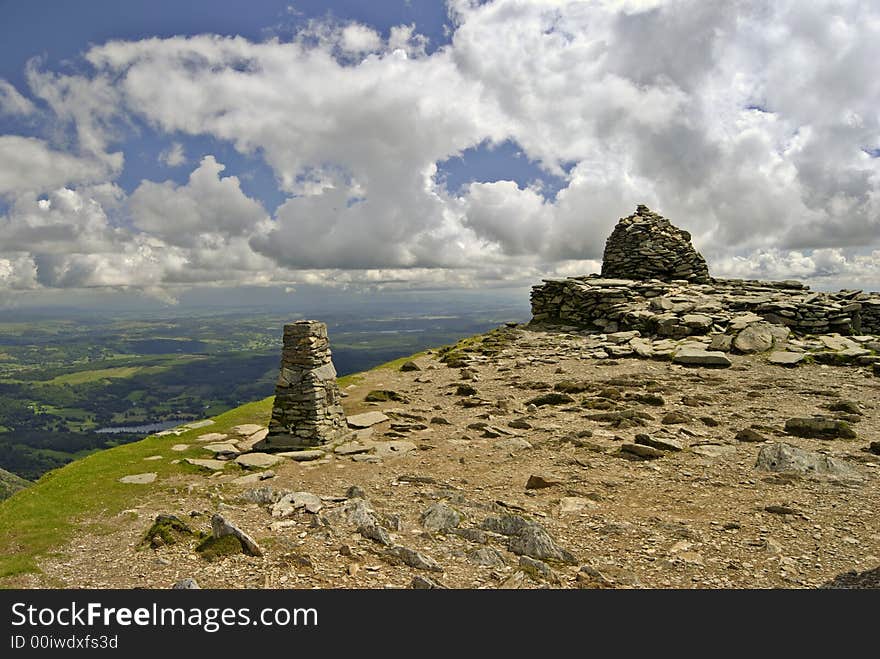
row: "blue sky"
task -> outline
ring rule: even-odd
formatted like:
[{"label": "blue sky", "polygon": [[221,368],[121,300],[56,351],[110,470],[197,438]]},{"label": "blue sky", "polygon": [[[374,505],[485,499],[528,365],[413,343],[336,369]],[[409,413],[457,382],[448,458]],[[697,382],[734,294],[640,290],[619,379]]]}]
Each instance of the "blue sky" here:
[{"label": "blue sky", "polygon": [[597,270],[604,242],[617,220],[644,202],[689,230],[716,275],[805,279],[817,286],[880,287],[880,97],[874,63],[880,58],[880,9],[860,2],[705,3],[694,0],[536,0],[364,2],[63,1],[0,2],[0,304],[66,290],[92,294],[131,292],[170,302],[201,286],[231,291],[258,286],[289,292],[310,287],[356,290],[525,287],[540,278]]}]

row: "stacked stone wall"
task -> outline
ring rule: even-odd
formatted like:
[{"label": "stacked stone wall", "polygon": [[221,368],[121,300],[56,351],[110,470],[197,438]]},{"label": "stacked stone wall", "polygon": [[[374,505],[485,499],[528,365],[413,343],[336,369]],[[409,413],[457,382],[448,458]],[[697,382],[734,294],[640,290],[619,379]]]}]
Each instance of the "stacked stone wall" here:
[{"label": "stacked stone wall", "polygon": [[275,400],[267,437],[256,448],[260,450],[302,448],[318,446],[337,440],[348,433],[345,415],[341,403],[341,394],[336,382],[336,372],[332,362],[326,325],[317,321],[300,321],[284,326],[281,368],[275,391]]}]

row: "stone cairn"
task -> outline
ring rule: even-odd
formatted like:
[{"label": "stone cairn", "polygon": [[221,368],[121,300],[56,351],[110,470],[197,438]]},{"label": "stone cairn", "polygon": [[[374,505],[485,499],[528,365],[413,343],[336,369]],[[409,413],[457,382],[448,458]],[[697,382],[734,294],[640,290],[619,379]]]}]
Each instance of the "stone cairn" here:
[{"label": "stone cairn", "polygon": [[711,281],[705,259],[692,247],[690,234],[672,225],[670,221],[640,204],[633,215],[620,219],[606,243],[601,271],[602,277],[640,280],[657,279],[665,281],[682,280],[699,283],[705,283]]},{"label": "stone cairn", "polygon": [[736,333],[751,323],[762,322],[783,327],[797,335],[817,335],[833,333],[844,335],[880,335],[880,294],[851,290],[816,292],[798,281],[765,281],[709,278],[705,262],[689,243],[689,234],[674,227],[670,222],[640,205],[634,215],[621,219],[607,243],[601,274],[547,280],[532,289],[531,298],[533,321],[604,333],[636,331],[642,336],[657,336],[679,339],[692,336]]},{"label": "stone cairn", "polygon": [[275,390],[275,400],[267,437],[255,446],[255,450],[287,450],[320,446],[343,438],[349,434],[341,401],[341,394],[336,382],[336,372],[332,362],[326,325],[322,322],[307,320],[284,325],[281,367]]}]

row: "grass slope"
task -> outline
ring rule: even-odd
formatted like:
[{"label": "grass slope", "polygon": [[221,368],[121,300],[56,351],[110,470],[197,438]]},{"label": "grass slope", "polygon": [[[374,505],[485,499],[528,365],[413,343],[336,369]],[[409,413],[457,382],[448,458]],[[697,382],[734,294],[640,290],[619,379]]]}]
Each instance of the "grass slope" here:
[{"label": "grass slope", "polygon": [[[242,406],[215,417],[213,426],[188,431],[180,436],[151,436],[139,441],[95,453],[46,474],[34,484],[0,503],[0,579],[28,572],[39,572],[39,558],[62,546],[70,537],[81,520],[98,517],[108,520],[140,499],[163,487],[163,477],[198,470],[185,463],[171,464],[170,458],[205,457],[204,452],[195,444],[187,451],[176,453],[170,451],[171,445],[191,443],[199,435],[210,432],[226,432],[234,426],[249,423],[268,424],[274,396]],[[121,476],[154,471],[159,476],[154,483],[145,485],[125,484],[118,481]],[[338,379],[340,387],[358,382],[364,375],[354,374]],[[376,368],[398,368],[405,361],[416,356],[410,356],[382,365]],[[166,459],[146,462],[144,458],[162,454]]]},{"label": "grass slope", "polygon": [[9,497],[17,491],[29,486],[31,483],[15,474],[0,468],[0,501]]}]

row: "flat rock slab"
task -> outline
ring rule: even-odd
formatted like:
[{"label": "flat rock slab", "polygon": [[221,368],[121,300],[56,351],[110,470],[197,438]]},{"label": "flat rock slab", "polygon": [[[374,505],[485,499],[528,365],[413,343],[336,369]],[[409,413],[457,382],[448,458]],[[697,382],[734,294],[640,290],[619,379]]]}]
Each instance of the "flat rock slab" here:
[{"label": "flat rock slab", "polygon": [[856,434],[852,429],[849,424],[844,421],[822,417],[807,417],[803,418],[790,418],[785,423],[785,431],[790,434],[801,437],[824,439],[832,439],[836,438],[851,439],[856,438]]},{"label": "flat rock slab", "polygon": [[189,458],[184,461],[189,464],[213,471],[220,471],[224,469],[229,462],[213,459],[205,459]]},{"label": "flat rock slab", "polygon": [[727,367],[731,366],[731,361],[723,352],[715,351],[709,351],[697,348],[686,347],[679,350],[673,355],[673,362],[685,365],[716,367]]},{"label": "flat rock slab", "polygon": [[283,457],[277,454],[257,453],[248,453],[240,455],[234,459],[236,463],[245,468],[249,468],[264,469],[275,465],[282,461]]},{"label": "flat rock slab", "polygon": [[250,436],[259,431],[265,428],[265,427],[258,424],[243,424],[232,427],[232,432],[237,433],[235,434]]},{"label": "flat rock slab", "polygon": [[264,471],[249,474],[234,479],[230,482],[237,485],[252,485],[275,477],[275,472],[271,470],[266,470]]},{"label": "flat rock slab", "polygon": [[164,457],[161,455],[152,455],[154,456],[149,456],[144,458],[145,461],[151,461],[160,460]]},{"label": "flat rock slab", "polygon": [[381,412],[377,411],[372,411],[347,417],[347,422],[350,428],[359,429],[367,428],[382,422],[389,420],[389,417]]},{"label": "flat rock slab", "polygon": [[533,448],[533,445],[529,442],[521,438],[512,437],[499,440],[493,444],[493,448],[508,451],[526,450]]},{"label": "flat rock slab", "polygon": [[228,435],[221,433],[209,433],[198,436],[195,441],[202,442],[221,442],[226,439],[227,439]]},{"label": "flat rock slab", "polygon": [[647,446],[663,451],[680,451],[684,448],[681,442],[673,438],[657,435],[637,434],[635,440],[636,444]]},{"label": "flat rock slab", "polygon": [[366,445],[356,442],[350,442],[337,446],[333,451],[338,455],[343,455],[343,456],[360,454],[369,452],[375,446],[374,444]]},{"label": "flat rock slab", "polygon": [[791,367],[796,365],[803,361],[805,355],[801,353],[782,351],[773,351],[768,358],[769,363],[778,365]]},{"label": "flat rock slab", "polygon": [[130,484],[148,484],[153,482],[157,479],[157,474],[152,472],[145,473],[130,475],[119,478],[119,482]]},{"label": "flat rock slab", "polygon": [[650,446],[640,444],[628,443],[623,443],[620,448],[621,452],[626,453],[647,459],[652,459],[661,457],[664,455],[664,451]]},{"label": "flat rock slab", "polygon": [[325,451],[318,449],[312,449],[308,450],[282,452],[275,454],[298,462],[305,462],[317,460],[325,457],[326,453]]},{"label": "flat rock slab", "polygon": [[189,449],[189,445],[187,444],[176,444],[171,447],[171,451],[181,452],[185,451]]},{"label": "flat rock slab", "polygon": [[209,444],[202,447],[206,450],[215,454],[226,455],[238,455],[240,451],[236,447],[233,443],[218,443],[216,444]]}]

